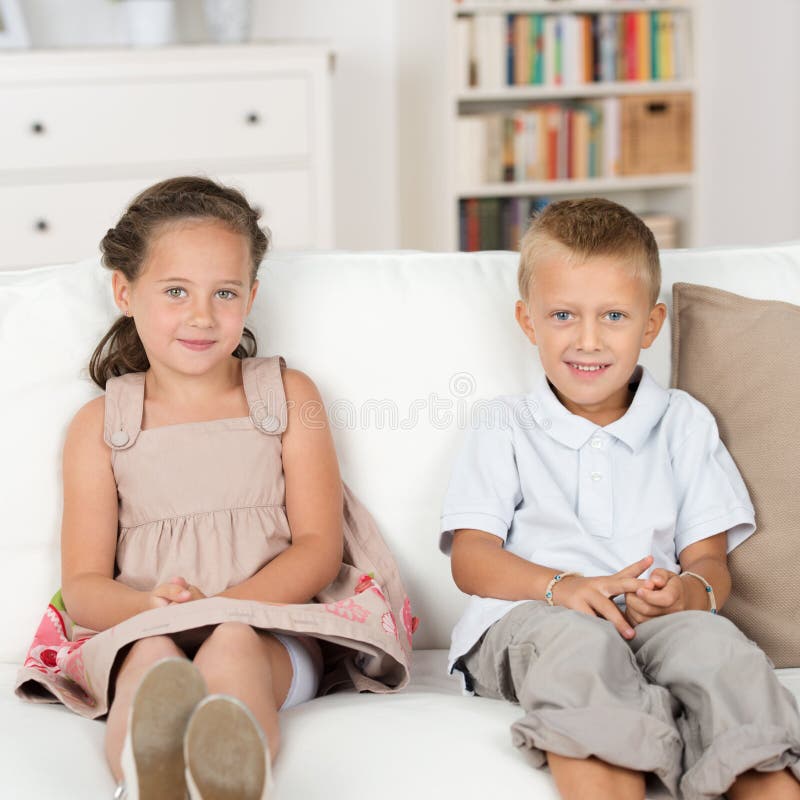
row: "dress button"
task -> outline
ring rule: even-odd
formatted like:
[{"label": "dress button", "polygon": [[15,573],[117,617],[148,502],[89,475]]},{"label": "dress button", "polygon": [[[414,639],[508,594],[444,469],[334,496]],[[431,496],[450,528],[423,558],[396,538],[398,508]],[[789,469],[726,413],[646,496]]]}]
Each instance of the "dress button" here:
[{"label": "dress button", "polygon": [[541,421],[541,426],[544,430],[548,430],[551,428],[552,424],[551,420],[547,418],[546,418]]},{"label": "dress button", "polygon": [[592,472],[590,476],[593,481],[597,481],[601,480],[602,476],[599,472]]},{"label": "dress button", "polygon": [[602,447],[602,441],[598,438],[595,438],[591,439],[590,443],[592,447],[597,449]]},{"label": "dress button", "polygon": [[113,433],[111,437],[111,441],[112,445],[119,447],[123,446],[129,442],[129,436],[124,430],[120,430]]},{"label": "dress button", "polygon": [[276,416],[268,415],[259,421],[259,425],[265,432],[274,433],[280,429],[280,421]]}]

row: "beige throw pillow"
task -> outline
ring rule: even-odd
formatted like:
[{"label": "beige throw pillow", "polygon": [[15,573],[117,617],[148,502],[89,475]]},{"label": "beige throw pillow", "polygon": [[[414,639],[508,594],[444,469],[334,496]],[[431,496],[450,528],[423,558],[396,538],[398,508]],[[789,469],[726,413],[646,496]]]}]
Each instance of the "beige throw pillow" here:
[{"label": "beige throw pillow", "polygon": [[756,532],[728,555],[733,582],[732,592],[722,612],[767,653],[777,667],[800,667],[800,464],[800,307],[784,302],[756,300],[713,288],[678,282],[673,287],[672,386],[683,389],[705,404],[716,417],[720,434],[744,478],[756,511]]}]

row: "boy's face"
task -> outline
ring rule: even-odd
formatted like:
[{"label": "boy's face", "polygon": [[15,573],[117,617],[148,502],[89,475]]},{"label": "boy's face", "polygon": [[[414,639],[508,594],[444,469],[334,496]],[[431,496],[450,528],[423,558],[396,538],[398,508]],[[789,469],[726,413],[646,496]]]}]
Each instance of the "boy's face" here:
[{"label": "boy's face", "polygon": [[666,317],[666,307],[661,302],[650,308],[648,287],[643,277],[636,277],[630,267],[613,256],[598,256],[577,264],[572,264],[565,249],[555,249],[542,257],[537,264],[528,304],[517,301],[516,318],[529,340],[537,345],[544,370],[562,404],[570,411],[604,427],[623,415],[631,400],[628,385],[642,348],[648,348],[655,339]]}]

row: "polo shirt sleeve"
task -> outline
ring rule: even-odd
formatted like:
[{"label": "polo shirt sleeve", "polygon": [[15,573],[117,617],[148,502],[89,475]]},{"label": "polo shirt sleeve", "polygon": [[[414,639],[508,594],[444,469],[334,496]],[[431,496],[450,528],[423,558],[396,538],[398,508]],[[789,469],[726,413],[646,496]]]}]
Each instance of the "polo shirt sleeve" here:
[{"label": "polo shirt sleeve", "polygon": [[516,508],[522,500],[522,495],[513,444],[511,428],[502,425],[469,428],[455,460],[444,501],[440,524],[440,550],[449,556],[455,530],[467,528],[485,531],[499,537],[505,542]]},{"label": "polo shirt sleeve", "polygon": [[673,456],[672,462],[678,508],[675,531],[676,556],[686,547],[705,538],[727,531],[727,552],[731,551],[755,532],[754,509],[742,477],[730,454],[720,438],[715,418],[706,407],[696,401],[696,407],[689,433]]}]

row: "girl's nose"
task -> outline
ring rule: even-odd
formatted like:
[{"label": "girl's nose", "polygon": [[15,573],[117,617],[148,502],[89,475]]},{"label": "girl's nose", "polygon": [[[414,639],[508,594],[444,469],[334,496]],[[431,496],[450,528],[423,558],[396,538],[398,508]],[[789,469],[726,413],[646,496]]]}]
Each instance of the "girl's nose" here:
[{"label": "girl's nose", "polygon": [[192,305],[190,312],[190,323],[197,325],[206,325],[211,323],[212,319],[211,303],[207,300],[203,300],[197,299]]}]

